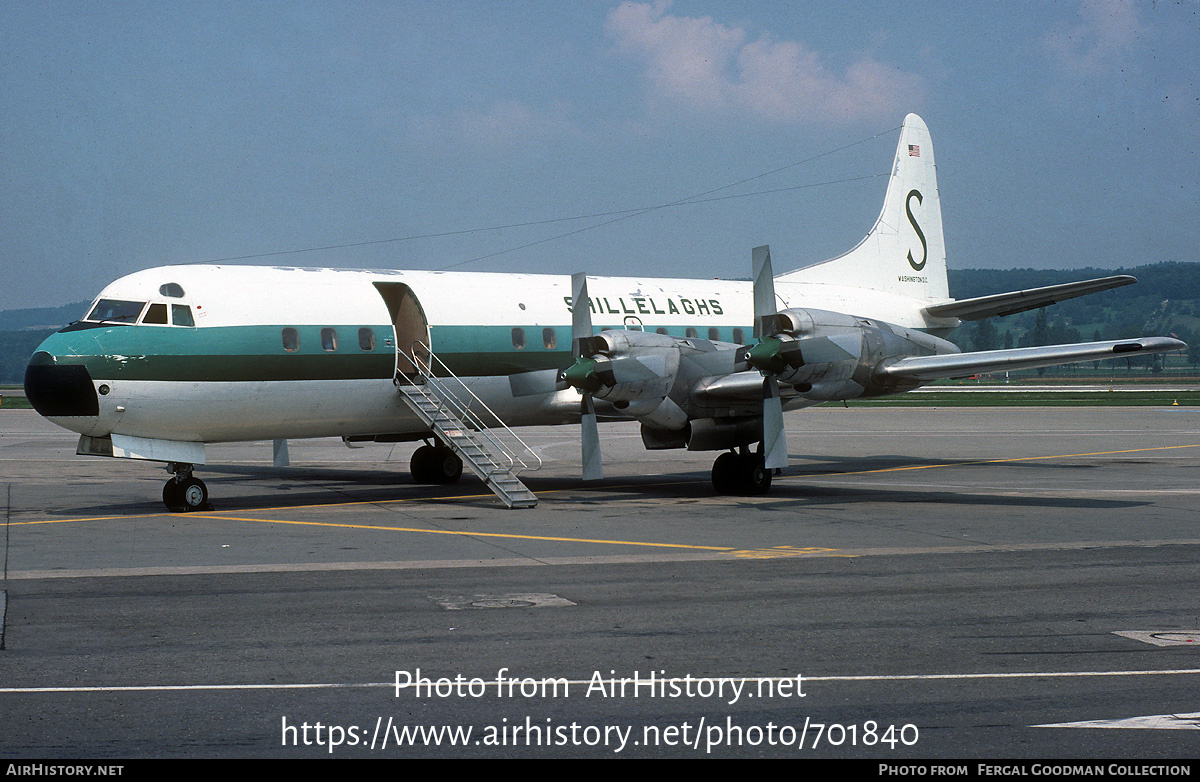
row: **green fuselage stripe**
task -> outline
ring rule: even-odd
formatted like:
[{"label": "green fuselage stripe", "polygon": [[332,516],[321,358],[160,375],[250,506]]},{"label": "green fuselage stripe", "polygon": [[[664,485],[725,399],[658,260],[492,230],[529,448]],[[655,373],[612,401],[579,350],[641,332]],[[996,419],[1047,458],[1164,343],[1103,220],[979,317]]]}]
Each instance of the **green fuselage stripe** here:
[{"label": "green fuselage stripe", "polygon": [[[100,327],[53,334],[39,347],[64,364],[83,364],[94,380],[148,380],[190,382],[225,382],[358,379],[390,379],[395,363],[392,326],[384,324],[338,326],[337,350],[324,350],[320,326],[246,326],[183,328],[149,325]],[[561,369],[571,364],[571,327],[519,326],[433,326],[431,331],[434,354],[458,376],[496,376],[545,369]],[[295,350],[284,349],[282,329],[295,327],[299,338]],[[359,346],[359,328],[370,328],[374,334],[374,347],[366,351]],[[733,327],[721,327],[716,336],[720,341],[735,342]],[[670,336],[689,337],[684,327],[667,327]],[[699,338],[710,338],[707,327],[700,330]],[[524,347],[515,346],[522,338],[513,331],[522,330]],[[737,336],[750,334],[747,326]]]}]

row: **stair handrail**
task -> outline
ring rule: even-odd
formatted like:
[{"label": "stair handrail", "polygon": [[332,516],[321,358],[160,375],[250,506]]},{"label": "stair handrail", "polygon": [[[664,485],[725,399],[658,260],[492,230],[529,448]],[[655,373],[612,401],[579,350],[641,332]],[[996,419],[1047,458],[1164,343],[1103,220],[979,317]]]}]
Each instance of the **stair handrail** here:
[{"label": "stair handrail", "polygon": [[[422,340],[415,340],[410,347],[410,354],[398,348],[400,353],[415,367],[425,383],[437,389],[438,395],[424,395],[441,408],[450,408],[450,412],[468,424],[475,432],[489,441],[509,461],[509,466],[495,471],[513,470],[517,473],[541,470],[542,458],[518,435],[460,378],[434,354],[430,346]],[[492,429],[500,428],[516,441],[528,456],[523,458],[514,449],[492,434]],[[465,402],[444,382],[443,378],[452,378],[469,399]],[[489,425],[471,407],[476,402],[497,424]],[[419,386],[412,379],[398,372],[414,387]],[[438,377],[434,371],[435,361],[438,373],[443,377]]]}]

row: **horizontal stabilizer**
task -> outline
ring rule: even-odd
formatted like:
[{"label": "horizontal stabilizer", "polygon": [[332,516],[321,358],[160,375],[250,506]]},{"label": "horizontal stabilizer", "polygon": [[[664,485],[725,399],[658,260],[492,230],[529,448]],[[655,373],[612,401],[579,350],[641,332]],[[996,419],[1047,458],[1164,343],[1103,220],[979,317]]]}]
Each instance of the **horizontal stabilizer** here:
[{"label": "horizontal stabilizer", "polygon": [[1135,283],[1136,278],[1128,274],[1107,277],[955,301],[944,304],[928,306],[924,309],[928,315],[937,318],[947,318],[956,317],[963,320],[971,321],[1020,313],[1072,298]]},{"label": "horizontal stabilizer", "polygon": [[1156,353],[1186,349],[1187,345],[1180,340],[1164,337],[1149,337],[1124,340],[1022,348],[903,358],[887,364],[877,369],[876,374],[881,377],[922,381],[965,376],[1011,370],[1027,369],[1086,361],[1117,358],[1133,353]]}]

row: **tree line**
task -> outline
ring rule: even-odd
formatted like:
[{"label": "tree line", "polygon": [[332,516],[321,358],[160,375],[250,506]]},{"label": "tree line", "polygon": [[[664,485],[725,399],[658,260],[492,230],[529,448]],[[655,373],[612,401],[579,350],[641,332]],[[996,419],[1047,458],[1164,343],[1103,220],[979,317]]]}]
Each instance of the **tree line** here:
[{"label": "tree line", "polygon": [[[1131,274],[1138,278],[1138,283],[1070,300],[1029,312],[965,324],[950,337],[964,350],[982,350],[1120,339],[1142,336],[1173,336],[1189,344],[1185,361],[1195,369],[1200,363],[1200,264],[1161,263],[1124,270],[1083,269],[1079,270],[959,270],[950,272],[950,286],[956,298],[967,298],[1005,290],[1018,290],[1116,274]],[[1129,368],[1140,366],[1162,367],[1162,357],[1145,356],[1114,359],[1117,365]]]}]

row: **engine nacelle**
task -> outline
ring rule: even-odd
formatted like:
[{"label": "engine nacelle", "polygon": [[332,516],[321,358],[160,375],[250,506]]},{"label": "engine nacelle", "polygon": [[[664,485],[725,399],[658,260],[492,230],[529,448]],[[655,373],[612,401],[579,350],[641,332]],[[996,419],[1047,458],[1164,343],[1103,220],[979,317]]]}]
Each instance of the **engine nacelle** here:
[{"label": "engine nacelle", "polygon": [[680,429],[687,425],[688,415],[669,396],[679,373],[681,341],[665,335],[637,331],[611,330],[580,341],[581,356],[574,365],[563,373],[563,379],[583,392],[612,403],[615,408],[653,427],[669,430]]},{"label": "engine nacelle", "polygon": [[879,375],[874,370],[885,358],[931,355],[960,352],[952,343],[924,333],[875,320],[816,309],[788,309],[764,320],[769,335],[747,353],[746,360],[750,365],[776,376],[782,382],[793,386],[803,396],[812,400],[836,400],[878,396],[908,390],[920,384],[912,381],[899,381]]},{"label": "engine nacelle", "polygon": [[[634,331],[605,331],[591,338],[589,346],[584,348],[585,355],[596,362],[595,373],[601,386],[592,392],[596,397],[612,402],[645,403],[660,400],[666,396],[674,384],[679,367],[680,357],[678,341],[664,335]],[[595,351],[587,356],[588,347]]]},{"label": "engine nacelle", "polygon": [[609,329],[584,340],[583,356],[602,354],[610,357],[642,349],[678,349],[679,340],[666,335],[638,330],[623,330]]}]

